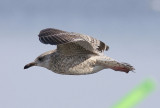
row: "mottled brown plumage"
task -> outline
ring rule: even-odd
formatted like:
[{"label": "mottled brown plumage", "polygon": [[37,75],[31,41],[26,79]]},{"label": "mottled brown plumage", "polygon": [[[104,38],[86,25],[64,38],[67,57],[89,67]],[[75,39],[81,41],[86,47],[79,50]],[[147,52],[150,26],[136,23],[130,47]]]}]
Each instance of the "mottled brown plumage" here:
[{"label": "mottled brown plumage", "polygon": [[45,44],[57,45],[57,49],[55,50],[49,51],[42,54],[36,58],[34,62],[27,64],[24,68],[24,69],[28,68],[32,66],[39,66],[44,67],[54,72],[61,74],[75,75],[90,74],[100,71],[100,70],[109,68],[114,70],[117,71],[122,71],[127,73],[134,70],[134,68],[130,65],[126,63],[120,63],[113,59],[104,55],[103,53],[104,51],[109,49],[109,46],[108,46],[103,42],[96,39],[90,36],[77,33],[63,31],[57,29],[50,28],[40,31],[40,32],[38,36],[40,41]]}]

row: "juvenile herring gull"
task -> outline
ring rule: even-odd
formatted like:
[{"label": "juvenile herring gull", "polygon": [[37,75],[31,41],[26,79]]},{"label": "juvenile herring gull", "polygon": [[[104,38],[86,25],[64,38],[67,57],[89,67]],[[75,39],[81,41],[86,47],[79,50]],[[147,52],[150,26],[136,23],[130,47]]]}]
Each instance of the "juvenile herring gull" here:
[{"label": "juvenile herring gull", "polygon": [[112,69],[116,71],[120,71],[128,73],[129,71],[133,71],[134,69],[135,68],[127,63],[121,63],[109,57],[104,55],[103,53],[109,49],[109,46],[108,46],[104,43],[90,36],[72,32],[68,32],[56,29],[50,28],[46,28],[48,29],[41,30],[39,34],[39,38],[40,42],[45,43],[43,44],[57,45],[57,49],[46,52],[37,57],[34,61],[24,66],[24,70],[32,66],[38,66],[46,68],[54,72],[59,74],[76,75],[92,74],[104,69]]}]

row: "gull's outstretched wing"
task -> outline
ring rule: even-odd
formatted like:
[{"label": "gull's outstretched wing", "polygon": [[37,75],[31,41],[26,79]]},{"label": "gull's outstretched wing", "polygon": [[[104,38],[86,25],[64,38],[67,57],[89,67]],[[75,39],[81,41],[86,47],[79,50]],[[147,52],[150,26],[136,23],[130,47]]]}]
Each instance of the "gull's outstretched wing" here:
[{"label": "gull's outstretched wing", "polygon": [[109,48],[109,46],[105,45],[105,43],[94,38],[89,36],[77,33],[63,31],[61,30],[50,28],[46,28],[48,29],[41,30],[38,36],[39,36],[39,40],[43,43],[46,44],[57,45],[58,48],[56,49],[62,52],[69,53],[75,52],[82,53],[90,53],[99,54],[103,52],[105,51],[103,50],[108,50]]}]

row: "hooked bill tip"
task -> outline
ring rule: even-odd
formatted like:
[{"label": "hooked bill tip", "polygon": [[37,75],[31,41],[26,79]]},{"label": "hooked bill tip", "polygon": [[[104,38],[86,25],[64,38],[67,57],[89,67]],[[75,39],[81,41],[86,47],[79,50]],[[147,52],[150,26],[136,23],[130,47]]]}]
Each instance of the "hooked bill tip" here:
[{"label": "hooked bill tip", "polygon": [[24,69],[30,68],[26,65],[25,64]]}]

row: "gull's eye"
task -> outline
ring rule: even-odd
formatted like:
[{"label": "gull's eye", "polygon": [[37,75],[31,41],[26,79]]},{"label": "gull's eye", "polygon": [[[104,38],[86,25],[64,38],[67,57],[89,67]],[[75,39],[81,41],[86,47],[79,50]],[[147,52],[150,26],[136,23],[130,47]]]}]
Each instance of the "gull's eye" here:
[{"label": "gull's eye", "polygon": [[39,57],[38,60],[41,61],[43,60],[43,57]]}]

